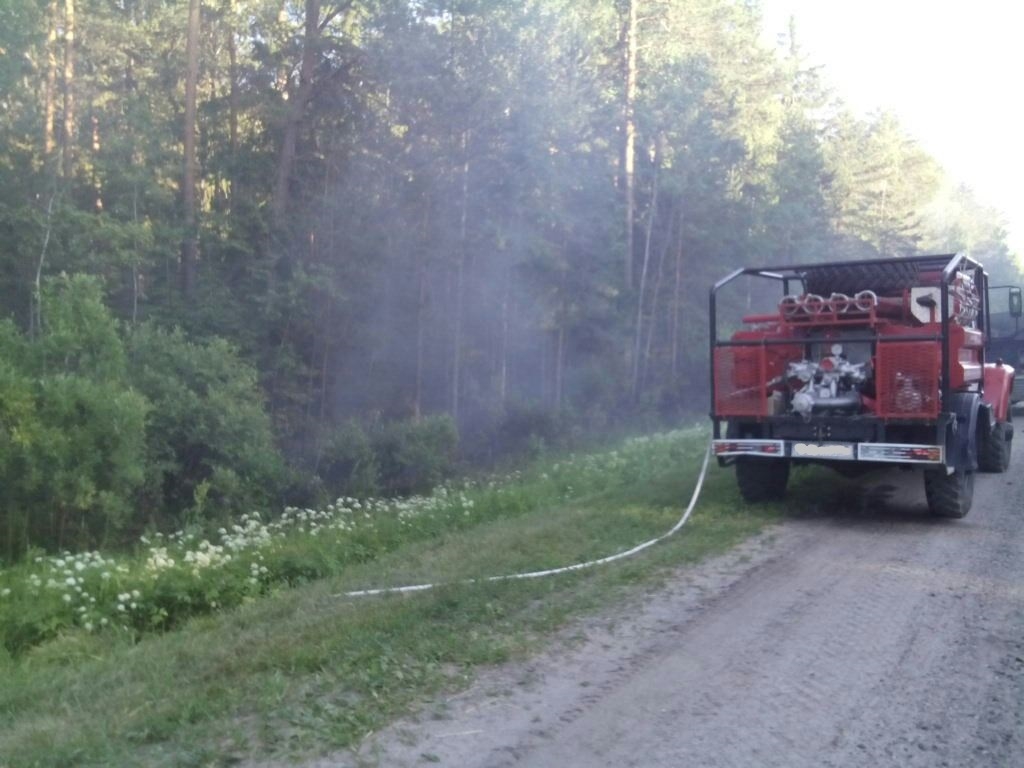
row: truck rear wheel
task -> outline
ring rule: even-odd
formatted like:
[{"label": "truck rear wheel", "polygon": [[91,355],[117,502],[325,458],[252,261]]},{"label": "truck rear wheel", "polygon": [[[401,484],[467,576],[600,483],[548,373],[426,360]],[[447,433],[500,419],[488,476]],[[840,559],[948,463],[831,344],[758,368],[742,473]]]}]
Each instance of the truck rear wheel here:
[{"label": "truck rear wheel", "polygon": [[961,518],[967,515],[970,510],[973,498],[974,473],[958,467],[952,474],[947,474],[945,468],[925,469],[924,476],[925,492],[930,513],[936,517],[951,518]]},{"label": "truck rear wheel", "polygon": [[978,442],[978,459],[979,469],[985,472],[993,472],[1000,473],[1005,471],[1009,466],[1011,455],[1013,432],[1012,422],[998,422],[994,429],[983,439]]},{"label": "truck rear wheel", "polygon": [[788,461],[747,457],[739,457],[736,461],[736,477],[740,492],[746,502],[756,502],[780,500],[784,497],[789,476],[790,466]]}]

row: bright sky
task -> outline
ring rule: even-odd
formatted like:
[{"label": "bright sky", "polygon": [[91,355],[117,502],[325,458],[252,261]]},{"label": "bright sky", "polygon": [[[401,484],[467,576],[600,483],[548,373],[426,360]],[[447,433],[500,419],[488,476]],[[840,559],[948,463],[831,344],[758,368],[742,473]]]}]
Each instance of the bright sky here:
[{"label": "bright sky", "polygon": [[767,39],[774,43],[778,34],[787,31],[789,16],[796,17],[796,38],[810,64],[823,65],[823,76],[855,111],[865,114],[881,108],[895,112],[906,130],[958,180],[971,187],[980,201],[1005,213],[1011,249],[1024,256],[1024,118],[1022,78],[1024,74],[1024,2],[1005,0],[762,0]]}]

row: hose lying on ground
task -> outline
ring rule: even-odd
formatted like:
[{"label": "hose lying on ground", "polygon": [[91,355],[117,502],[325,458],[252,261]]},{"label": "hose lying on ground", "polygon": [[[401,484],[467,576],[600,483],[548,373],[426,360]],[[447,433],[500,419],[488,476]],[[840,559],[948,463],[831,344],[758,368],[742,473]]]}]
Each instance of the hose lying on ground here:
[{"label": "hose lying on ground", "polygon": [[[709,438],[701,468],[690,501],[679,519],[671,529],[659,536],[637,545],[628,550],[601,558],[551,569],[462,580],[454,583],[465,584],[507,581],[539,578],[583,570],[628,558],[675,534],[685,525],[696,505],[706,477],[711,451],[711,442]],[[424,584],[356,590],[342,593],[338,597],[364,597],[424,591],[446,585],[439,583],[424,583]]]}]

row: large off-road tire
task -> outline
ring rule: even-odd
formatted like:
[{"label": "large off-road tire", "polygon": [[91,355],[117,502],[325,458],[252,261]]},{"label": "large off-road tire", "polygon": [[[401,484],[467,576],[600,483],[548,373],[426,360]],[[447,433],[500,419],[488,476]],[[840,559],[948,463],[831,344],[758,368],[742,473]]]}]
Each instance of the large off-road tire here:
[{"label": "large off-road tire", "polygon": [[804,274],[804,278],[807,292],[828,297],[833,291],[851,296],[861,291],[870,290],[880,295],[888,295],[899,294],[918,283],[918,269],[916,264],[895,259],[884,263],[851,263],[836,265],[808,267]]},{"label": "large off-road tire", "polygon": [[941,468],[929,469],[924,471],[924,480],[926,496],[930,513],[934,516],[945,518],[961,518],[967,515],[970,510],[973,498],[974,473],[960,468],[948,475],[945,469]]},{"label": "large off-road tire", "polygon": [[1013,432],[1013,427],[1011,421],[997,423],[994,429],[978,442],[978,463],[980,471],[998,473],[1005,472],[1009,466],[1011,455]]},{"label": "large off-road tire", "polygon": [[773,459],[746,457],[739,457],[736,461],[736,477],[740,492],[745,501],[752,502],[774,501],[782,499],[785,495],[790,469],[790,462]]}]

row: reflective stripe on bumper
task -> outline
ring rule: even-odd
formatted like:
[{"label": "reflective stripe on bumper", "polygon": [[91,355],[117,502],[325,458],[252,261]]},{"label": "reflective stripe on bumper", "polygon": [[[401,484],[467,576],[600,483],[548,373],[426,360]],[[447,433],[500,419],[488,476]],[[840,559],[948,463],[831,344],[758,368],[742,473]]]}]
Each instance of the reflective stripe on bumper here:
[{"label": "reflective stripe on bumper", "polygon": [[768,458],[786,458],[845,461],[854,460],[876,462],[901,463],[944,464],[944,446],[920,444],[871,443],[810,443],[802,441],[746,439],[721,439],[713,441],[713,452],[716,457],[757,456]]}]

